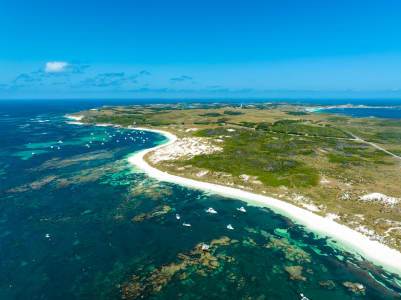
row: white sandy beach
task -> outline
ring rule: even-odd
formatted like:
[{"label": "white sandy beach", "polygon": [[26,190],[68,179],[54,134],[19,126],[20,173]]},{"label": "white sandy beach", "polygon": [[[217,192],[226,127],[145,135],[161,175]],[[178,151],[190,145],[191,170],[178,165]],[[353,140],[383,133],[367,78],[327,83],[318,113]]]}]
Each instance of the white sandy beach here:
[{"label": "white sandy beach", "polygon": [[288,217],[297,224],[303,225],[308,229],[321,236],[328,237],[336,242],[336,247],[358,255],[379,265],[383,266],[387,270],[401,275],[401,252],[398,251],[376,241],[371,240],[366,236],[344,225],[337,223],[331,218],[325,218],[286,202],[273,198],[245,191],[238,189],[181,177],[169,174],[152,167],[144,160],[144,156],[148,153],[158,148],[167,146],[173,143],[177,140],[177,136],[165,131],[142,128],[133,128],[137,130],[151,131],[159,133],[170,139],[167,143],[135,153],[128,158],[129,162],[145,172],[150,176],[161,181],[171,182],[185,186],[210,192],[224,196],[242,200],[246,202],[250,205],[266,207],[271,209],[275,212]]}]

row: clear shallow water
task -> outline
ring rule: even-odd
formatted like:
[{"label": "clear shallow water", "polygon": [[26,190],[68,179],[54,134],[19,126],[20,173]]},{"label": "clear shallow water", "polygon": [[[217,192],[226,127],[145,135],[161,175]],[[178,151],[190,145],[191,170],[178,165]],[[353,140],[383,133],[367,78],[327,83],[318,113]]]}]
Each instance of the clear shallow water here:
[{"label": "clear shallow water", "polygon": [[[236,210],[245,203],[170,184],[156,181],[129,166],[124,158],[131,153],[165,141],[160,135],[110,128],[71,125],[65,123],[61,114],[93,107],[100,104],[91,102],[71,105],[0,106],[0,268],[0,299],[113,299],[142,297],[152,299],[229,299],[298,299],[301,292],[311,299],[354,299],[359,297],[369,299],[398,299],[401,291],[399,278],[365,262],[360,262],[350,255],[329,247],[324,239],[317,239],[301,227],[267,209],[248,207],[245,214]],[[358,296],[344,286],[344,282],[360,283],[366,287],[365,296]],[[208,255],[202,254],[194,247],[201,242],[212,246]],[[219,212],[216,216],[204,212],[210,206]],[[232,224],[235,230],[227,230],[227,224]],[[183,222],[191,223],[191,227],[182,226]],[[180,220],[175,219],[178,212]]]}]

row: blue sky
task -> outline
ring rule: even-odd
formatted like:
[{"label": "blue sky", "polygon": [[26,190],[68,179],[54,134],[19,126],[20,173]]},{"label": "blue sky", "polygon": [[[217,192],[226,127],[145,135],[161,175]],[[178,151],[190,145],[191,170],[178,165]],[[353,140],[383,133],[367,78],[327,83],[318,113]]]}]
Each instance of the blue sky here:
[{"label": "blue sky", "polygon": [[117,1],[74,1],[38,1],[0,0],[0,98],[153,98],[207,98],[220,97],[293,98],[324,97],[401,98],[401,1],[358,1],[296,1],[208,1]]}]

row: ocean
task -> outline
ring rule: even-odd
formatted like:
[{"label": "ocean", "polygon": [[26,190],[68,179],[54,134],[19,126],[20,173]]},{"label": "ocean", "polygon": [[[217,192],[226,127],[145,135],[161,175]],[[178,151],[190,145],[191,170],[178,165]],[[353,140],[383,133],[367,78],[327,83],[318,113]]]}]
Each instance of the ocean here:
[{"label": "ocean", "polygon": [[365,107],[359,108],[361,107],[339,108],[334,108],[319,110],[319,114],[320,113],[343,114],[351,117],[364,118],[372,118],[370,117],[379,118],[401,119],[401,107],[395,107],[389,106],[391,107]]},{"label": "ocean", "polygon": [[[353,255],[339,250],[325,239],[266,208],[252,207],[241,201],[155,180],[129,165],[126,158],[133,153],[165,142],[164,136],[154,133],[105,127],[75,125],[66,123],[65,114],[109,104],[120,105],[142,103],[133,101],[76,100],[72,101],[0,101],[0,299],[275,299],[301,299],[301,292],[310,299],[390,299],[401,298],[401,278]],[[216,210],[217,214],[206,213],[209,206]],[[247,212],[238,211],[243,206]],[[230,223],[234,230],[226,228]],[[203,245],[208,251],[200,250]]]}]

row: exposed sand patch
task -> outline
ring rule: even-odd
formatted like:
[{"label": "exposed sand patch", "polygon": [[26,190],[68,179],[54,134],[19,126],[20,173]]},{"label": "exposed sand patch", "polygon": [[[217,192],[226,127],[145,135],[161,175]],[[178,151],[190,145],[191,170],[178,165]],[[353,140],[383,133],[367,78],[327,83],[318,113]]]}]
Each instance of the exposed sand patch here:
[{"label": "exposed sand patch", "polygon": [[331,182],[325,178],[322,178],[320,181],[321,184],[328,184]]},{"label": "exposed sand patch", "polygon": [[206,138],[192,137],[183,137],[185,138],[178,139],[174,142],[164,147],[158,149],[151,153],[149,160],[153,163],[157,163],[162,161],[182,159],[181,158],[189,159],[197,155],[204,154],[211,154],[218,151],[222,151],[222,148],[214,145]]},{"label": "exposed sand patch", "polygon": [[198,131],[198,129],[196,128],[189,128],[185,130],[185,132]]},{"label": "exposed sand patch", "polygon": [[198,177],[202,177],[209,173],[209,171],[207,170],[203,170],[199,172],[195,175]]},{"label": "exposed sand patch", "polygon": [[316,212],[320,211],[320,210],[316,205],[308,203],[302,203],[301,205],[305,208],[309,210],[309,211]]},{"label": "exposed sand patch", "polygon": [[329,213],[325,216],[325,218],[333,221],[340,218],[341,217],[335,214]]},{"label": "exposed sand patch", "polygon": [[398,204],[400,200],[400,198],[390,197],[380,193],[372,193],[360,197],[361,200],[366,201],[377,201],[383,203],[383,204],[392,205]]}]

